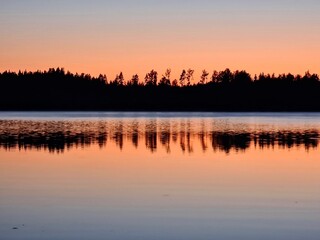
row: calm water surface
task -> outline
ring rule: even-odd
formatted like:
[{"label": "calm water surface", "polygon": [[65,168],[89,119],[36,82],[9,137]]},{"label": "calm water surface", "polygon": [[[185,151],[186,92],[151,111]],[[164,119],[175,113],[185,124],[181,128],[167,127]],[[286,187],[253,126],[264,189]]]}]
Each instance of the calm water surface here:
[{"label": "calm water surface", "polygon": [[280,240],[305,239],[320,240],[320,114],[316,113],[154,113],[57,112],[43,113],[1,112],[0,117],[0,240],[17,239],[113,239],[117,240],[208,239],[267,239]]}]

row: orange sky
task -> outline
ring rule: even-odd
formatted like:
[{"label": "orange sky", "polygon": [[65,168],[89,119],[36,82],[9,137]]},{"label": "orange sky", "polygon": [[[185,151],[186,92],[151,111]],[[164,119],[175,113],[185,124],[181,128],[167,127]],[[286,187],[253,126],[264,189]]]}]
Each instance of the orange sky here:
[{"label": "orange sky", "polygon": [[140,0],[134,5],[128,0],[104,2],[95,0],[93,5],[80,0],[75,6],[75,0],[59,1],[55,4],[32,0],[27,2],[7,1],[0,11],[0,28],[2,35],[0,42],[0,71],[11,70],[45,70],[51,67],[62,67],[73,72],[83,72],[95,75],[103,72],[112,80],[118,72],[123,71],[127,79],[137,72],[142,80],[146,72],[155,69],[162,75],[167,67],[173,69],[173,77],[178,77],[182,69],[192,68],[196,70],[195,75],[196,80],[202,69],[210,71],[224,69],[228,67],[233,70],[244,69],[253,74],[262,72],[269,73],[303,73],[307,70],[319,73],[320,65],[318,58],[320,51],[320,41],[319,16],[320,4],[316,1],[309,0],[302,3],[294,3],[283,0],[266,3],[254,3],[249,0],[240,0],[238,4],[231,1],[199,1],[187,0],[183,6],[178,0],[170,1],[150,1]]}]

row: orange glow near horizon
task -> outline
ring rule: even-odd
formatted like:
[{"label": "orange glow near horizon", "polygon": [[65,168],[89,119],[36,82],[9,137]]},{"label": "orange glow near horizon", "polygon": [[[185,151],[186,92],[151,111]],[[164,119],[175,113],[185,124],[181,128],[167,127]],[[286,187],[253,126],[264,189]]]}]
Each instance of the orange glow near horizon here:
[{"label": "orange glow near horizon", "polygon": [[0,27],[2,34],[0,41],[0,71],[15,71],[22,70],[33,71],[61,67],[74,73],[86,73],[96,76],[101,73],[107,75],[108,79],[113,79],[121,70],[127,80],[137,73],[142,81],[146,73],[153,69],[158,71],[160,78],[167,68],[172,68],[172,79],[178,78],[182,70],[190,68],[195,70],[195,82],[197,82],[203,68],[208,71],[229,69],[234,70],[245,70],[252,75],[261,73],[280,74],[284,73],[303,74],[307,71],[319,73],[320,65],[318,58],[320,51],[319,17],[318,12],[319,4],[309,1],[290,5],[284,0],[267,3],[253,3],[247,0],[242,0],[237,3],[201,0],[200,2],[191,0],[184,7],[177,1],[170,1],[170,9],[166,1],[156,1],[148,2],[141,0],[140,4],[133,4],[129,1],[92,4],[84,3],[73,5],[69,3],[60,2],[53,6],[49,3],[37,4],[35,0],[28,3],[6,3],[0,11]]},{"label": "orange glow near horizon", "polygon": [[[315,61],[320,52],[320,46],[314,46],[313,51],[303,49],[311,46],[304,46],[301,42],[300,46],[278,46],[270,44],[263,47],[263,43],[259,46],[255,46],[255,42],[227,44],[218,44],[213,41],[212,46],[209,42],[205,44],[194,42],[191,44],[172,43],[162,49],[158,49],[152,46],[147,42],[143,43],[131,44],[130,49],[125,50],[121,49],[121,44],[113,43],[108,43],[112,46],[112,50],[108,50],[109,46],[96,46],[92,48],[78,44],[64,45],[56,49],[52,49],[45,44],[41,47],[36,43],[28,43],[27,50],[24,50],[25,46],[16,45],[14,49],[9,54],[5,54],[0,57],[0,71],[7,71],[5,70],[17,71],[21,70],[34,71],[39,70],[43,71],[53,67],[62,67],[74,73],[88,73],[94,76],[101,74],[106,74],[109,79],[114,79],[116,74],[122,71],[126,79],[130,79],[132,75],[137,73],[142,81],[146,73],[153,69],[157,70],[160,78],[167,68],[172,68],[172,79],[178,78],[182,70],[190,68],[195,70],[195,81],[198,81],[201,72],[204,68],[211,73],[215,70],[219,71],[229,67],[232,70],[245,70],[253,76],[262,72],[280,74],[284,73],[303,74],[307,71],[318,73],[320,68],[319,62]],[[38,53],[34,49],[39,49]]]}]

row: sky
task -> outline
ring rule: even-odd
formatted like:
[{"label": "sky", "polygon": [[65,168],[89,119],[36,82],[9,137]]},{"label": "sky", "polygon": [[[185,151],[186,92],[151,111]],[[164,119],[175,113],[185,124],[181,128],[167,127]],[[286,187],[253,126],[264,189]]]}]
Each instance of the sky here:
[{"label": "sky", "polygon": [[161,76],[168,67],[172,69],[173,77],[178,77],[182,70],[190,68],[195,70],[195,76],[199,75],[204,68],[208,71],[223,70],[228,67],[232,70],[245,70],[252,74],[264,73],[287,73],[302,74],[307,70],[320,73],[320,0],[314,0],[151,0],[8,0],[0,0],[0,71],[37,70],[45,70],[51,67],[62,67],[73,72],[84,72],[95,76],[101,73],[106,74],[109,79],[113,79],[118,72],[123,71],[125,78],[129,79],[133,74],[138,73],[142,79],[147,72],[154,68]]}]

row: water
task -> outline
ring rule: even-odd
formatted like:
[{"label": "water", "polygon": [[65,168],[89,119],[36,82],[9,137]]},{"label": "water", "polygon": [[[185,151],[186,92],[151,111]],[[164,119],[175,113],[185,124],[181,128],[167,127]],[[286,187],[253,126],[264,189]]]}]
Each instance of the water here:
[{"label": "water", "polygon": [[82,112],[64,113],[58,112],[40,113],[2,112],[0,116],[0,239],[117,239],[121,240],[160,239],[291,239],[320,239],[320,153],[319,149],[320,113],[128,113]]}]

